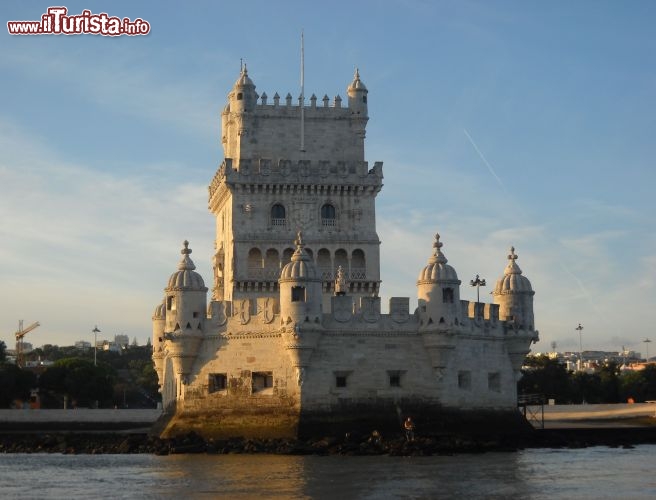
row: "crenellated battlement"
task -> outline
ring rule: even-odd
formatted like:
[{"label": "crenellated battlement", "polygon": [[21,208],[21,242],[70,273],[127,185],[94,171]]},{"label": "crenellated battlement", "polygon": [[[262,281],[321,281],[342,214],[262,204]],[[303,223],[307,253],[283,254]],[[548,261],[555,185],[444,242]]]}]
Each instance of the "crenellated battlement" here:
[{"label": "crenellated battlement", "polygon": [[343,100],[339,94],[330,99],[326,93],[320,101],[314,93],[307,99],[307,103],[303,102],[301,95],[295,98],[288,92],[283,100],[276,91],[270,101],[268,96],[265,92],[260,95],[256,93],[256,112],[265,112],[269,111],[273,112],[280,111],[284,111],[290,108],[297,112],[302,105],[306,111],[311,110],[319,110],[323,113],[328,112],[336,112],[343,113],[349,111],[348,105],[342,106]]}]

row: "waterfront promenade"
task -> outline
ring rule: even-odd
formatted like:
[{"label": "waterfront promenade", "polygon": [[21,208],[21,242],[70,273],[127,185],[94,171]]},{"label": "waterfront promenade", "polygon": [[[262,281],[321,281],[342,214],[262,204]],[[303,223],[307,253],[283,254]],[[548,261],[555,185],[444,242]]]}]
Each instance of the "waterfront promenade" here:
[{"label": "waterfront promenade", "polygon": [[94,430],[124,430],[149,428],[162,414],[162,409],[71,409],[67,410],[61,409],[13,409],[11,410],[0,410],[0,429],[5,430]]},{"label": "waterfront promenade", "polygon": [[[0,410],[0,428],[9,430],[26,428],[38,430],[58,429],[103,429],[126,429],[150,427],[163,414],[161,409],[78,409],[72,410],[54,409],[50,410],[40,409],[15,409],[13,410]],[[619,404],[546,405],[544,407],[544,420],[545,428],[581,428],[614,427],[656,425],[656,402],[651,403]]]},{"label": "waterfront promenade", "polygon": [[628,427],[640,427],[652,425],[656,425],[656,402],[650,403],[618,404],[592,404],[570,405],[544,405],[544,425],[546,429],[569,428]]}]

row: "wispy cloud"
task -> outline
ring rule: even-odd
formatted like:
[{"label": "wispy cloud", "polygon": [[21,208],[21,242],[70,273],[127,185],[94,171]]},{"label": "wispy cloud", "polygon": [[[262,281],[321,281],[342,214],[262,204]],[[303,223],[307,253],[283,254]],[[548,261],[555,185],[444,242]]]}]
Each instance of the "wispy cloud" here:
[{"label": "wispy cloud", "polygon": [[[72,342],[85,334],[89,324],[103,323],[107,332],[135,334],[143,340],[148,335],[151,309],[159,300],[168,275],[176,269],[182,240],[188,237],[194,250],[194,257],[201,273],[207,278],[213,238],[211,217],[206,210],[206,185],[169,182],[156,175],[113,175],[111,169],[101,173],[84,166],[61,161],[57,154],[5,122],[0,125],[0,131],[13,130],[0,136],[3,154],[0,160],[0,181],[3,191],[0,201],[0,238],[4,243],[0,249],[0,272],[3,284],[0,294],[3,309],[0,325],[9,333],[18,319],[37,319],[43,323],[42,334]],[[176,165],[182,178],[185,165]],[[150,172],[157,172],[159,167],[154,165]],[[27,160],[21,156],[26,151]]]}]

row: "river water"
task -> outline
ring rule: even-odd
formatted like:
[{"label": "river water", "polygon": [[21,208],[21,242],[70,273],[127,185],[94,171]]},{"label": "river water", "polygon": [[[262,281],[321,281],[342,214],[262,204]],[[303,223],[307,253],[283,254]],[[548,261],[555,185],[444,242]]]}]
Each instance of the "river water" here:
[{"label": "river water", "polygon": [[365,499],[408,498],[412,499],[453,498],[545,499],[562,498],[572,499],[605,498],[639,499],[656,498],[656,445],[640,445],[630,449],[599,447],[580,449],[532,449],[516,452],[426,457],[385,457],[238,455],[94,455],[8,454],[0,455],[0,499],[149,499],[172,498],[187,500],[219,498],[234,499]]}]

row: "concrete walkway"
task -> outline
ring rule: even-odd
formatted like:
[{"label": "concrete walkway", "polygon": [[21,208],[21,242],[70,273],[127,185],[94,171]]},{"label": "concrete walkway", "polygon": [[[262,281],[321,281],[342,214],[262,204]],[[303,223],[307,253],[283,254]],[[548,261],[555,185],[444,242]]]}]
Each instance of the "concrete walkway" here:
[{"label": "concrete walkway", "polygon": [[121,423],[125,422],[151,424],[155,422],[161,414],[163,410],[155,409],[77,409],[73,410],[53,409],[17,409],[15,410],[0,410],[0,423],[7,422],[21,423],[25,422],[42,423],[60,422],[64,423]]},{"label": "concrete walkway", "polygon": [[644,426],[644,424],[636,424],[632,419],[648,417],[654,418],[653,425],[656,425],[656,403],[637,403],[633,404],[596,404],[574,405],[544,405],[544,420],[545,428],[582,428],[605,427]]}]

